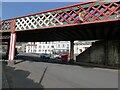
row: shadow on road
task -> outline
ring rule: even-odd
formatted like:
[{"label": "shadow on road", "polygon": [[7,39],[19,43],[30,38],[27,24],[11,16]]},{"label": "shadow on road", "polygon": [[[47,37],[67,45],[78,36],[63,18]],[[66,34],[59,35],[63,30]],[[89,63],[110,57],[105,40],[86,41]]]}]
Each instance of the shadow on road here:
[{"label": "shadow on road", "polygon": [[[15,69],[15,67],[11,67],[11,66],[4,65],[4,70],[6,74],[6,78],[8,82],[9,88],[14,88],[12,89],[17,88],[40,88],[40,90],[44,90],[43,86],[38,82],[38,83],[33,81],[30,77],[29,78],[30,72],[29,71],[19,70]],[[3,85],[3,89],[5,89],[6,88],[4,84]]]},{"label": "shadow on road", "polygon": [[18,61],[20,58],[20,60],[24,60],[19,62],[18,63],[26,61],[35,62],[42,62],[53,63],[57,63],[62,64],[64,63],[60,60],[56,59],[47,59],[41,58],[37,56],[31,56],[23,55],[19,55],[18,57]]},{"label": "shadow on road", "polygon": [[33,62],[42,62],[56,64],[69,65],[76,66],[80,66],[84,68],[95,68],[89,65],[90,64],[87,65],[74,63],[73,64],[66,62],[62,62],[62,60],[58,59],[44,59],[37,56],[34,56],[30,55],[32,56],[28,55],[19,55],[18,58],[19,59],[22,61],[17,61],[17,63],[15,64],[23,63],[21,62],[28,61],[32,63]]},{"label": "shadow on road", "polygon": [[84,68],[96,68],[94,67],[103,68],[116,69],[118,69],[118,67],[114,67],[102,65],[90,63],[74,62],[74,63],[65,62],[61,62],[63,61],[59,59],[44,59],[37,56],[34,56],[30,55],[32,56],[28,55],[19,55],[18,58],[19,59],[22,61],[17,61],[17,63],[15,64],[21,63],[25,61],[29,61],[30,63],[35,62],[42,62],[55,64],[68,65],[76,66],[80,66]]}]

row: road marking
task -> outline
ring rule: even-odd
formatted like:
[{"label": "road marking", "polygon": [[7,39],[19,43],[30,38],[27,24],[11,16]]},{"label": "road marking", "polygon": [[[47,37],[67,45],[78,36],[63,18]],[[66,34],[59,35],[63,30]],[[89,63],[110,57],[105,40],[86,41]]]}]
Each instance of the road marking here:
[{"label": "road marking", "polygon": [[47,66],[44,71],[39,83],[40,85],[42,81],[47,70],[48,66]]}]

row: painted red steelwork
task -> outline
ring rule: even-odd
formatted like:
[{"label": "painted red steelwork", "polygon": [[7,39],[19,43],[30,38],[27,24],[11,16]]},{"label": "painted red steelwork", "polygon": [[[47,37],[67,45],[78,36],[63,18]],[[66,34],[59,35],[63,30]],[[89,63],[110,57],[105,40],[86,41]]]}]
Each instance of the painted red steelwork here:
[{"label": "painted red steelwork", "polygon": [[10,28],[11,26],[10,31],[12,33],[16,32],[15,31],[15,29],[16,19],[12,19],[11,22]]},{"label": "painted red steelwork", "polygon": [[10,30],[11,34],[10,39],[9,51],[8,60],[13,60],[14,58],[15,49],[16,45],[16,39],[15,26],[16,20],[14,19],[11,20],[11,25],[9,26],[11,26]]},{"label": "painted red steelwork", "polygon": [[11,33],[10,41],[9,52],[9,58],[8,56],[9,60],[13,60],[14,58],[15,53],[16,41],[16,33]]},{"label": "painted red steelwork", "polygon": [[[22,18],[20,17],[20,18],[17,18],[18,20],[22,20],[23,21],[23,24],[20,23],[20,21],[17,21],[17,27],[18,29],[16,29],[16,32],[17,30],[28,30],[28,29],[31,30],[31,27],[27,29],[26,27],[27,27],[27,25],[25,23],[27,21],[26,17],[30,19],[31,18],[32,19],[32,22],[29,22],[29,24],[33,24],[33,29],[35,30],[36,29],[36,27],[38,28],[43,28],[46,27],[49,28],[49,27],[54,26],[54,27],[58,27],[58,26],[61,27],[61,26],[64,26],[65,23],[66,25],[69,24],[69,25],[73,25],[73,24],[82,24],[82,23],[89,22],[90,23],[90,22],[102,21],[103,20],[103,21],[109,19],[110,16],[112,16],[112,18],[110,18],[110,19],[114,19],[115,15],[118,15],[119,13],[118,13],[118,10],[120,8],[120,5],[117,3],[116,2],[112,2],[107,4],[105,4],[105,2],[89,2],[89,3],[87,3],[87,4],[90,4],[87,6],[87,8],[83,8],[82,4],[76,4],[71,6],[67,6],[67,7],[60,8],[59,9],[57,8],[58,9],[50,10],[46,12],[46,11],[35,14],[32,14],[27,16],[24,16]],[[47,17],[50,16],[51,13],[53,13],[58,16],[55,16],[54,18],[52,17],[53,19],[57,19],[58,21],[56,21],[54,22],[54,21],[50,21],[53,22],[55,24],[55,26],[54,25],[48,25],[48,24],[46,24],[46,19],[43,19],[42,24],[43,25],[45,23],[45,26],[41,26],[41,25],[39,21],[41,21],[42,19],[39,16],[37,17],[36,18],[38,18],[38,19],[35,19],[35,15],[40,15],[43,14],[43,15],[48,14],[48,16],[45,16],[47,18],[48,22],[50,19],[47,18]],[[81,22],[79,22],[81,20],[79,19],[79,13],[84,12],[85,15],[84,15],[85,17],[83,20],[82,23]],[[36,24],[34,24],[38,22],[40,25],[37,24],[38,26],[36,26]],[[78,8],[78,10],[74,10],[74,8]],[[113,10],[111,9],[112,6],[114,8]],[[94,10],[92,12],[89,11]],[[26,19],[26,20],[22,20],[22,19]],[[94,5],[97,4],[97,6]],[[103,9],[103,11],[100,10]],[[32,17],[29,17],[29,16],[32,16]],[[86,5],[86,3],[84,3]],[[68,11],[66,11],[68,9]],[[50,14],[48,14],[49,12]],[[74,14],[73,16],[72,14]],[[112,15],[114,15],[114,17]],[[40,18],[40,20],[38,20]],[[60,23],[62,23],[62,25]],[[21,28],[20,26],[22,26]],[[60,12],[59,12],[60,9]],[[44,17],[44,16],[41,16]],[[56,25],[59,24],[59,25]],[[108,12],[110,12],[108,13]],[[45,22],[44,21],[45,20]],[[36,22],[34,23],[34,22]],[[54,15],[53,15],[54,16]],[[39,17],[39,18],[38,18]],[[102,19],[101,18],[102,18]],[[38,21],[37,21],[38,20]],[[37,22],[36,21],[37,21]],[[59,21],[59,22],[58,22]],[[50,23],[50,22],[49,22]],[[28,26],[29,26],[29,25]],[[20,27],[20,28],[19,28]],[[22,28],[22,29],[21,29]]]},{"label": "painted red steelwork", "polygon": [[[30,30],[36,30],[50,28],[62,27],[71,26],[78,25],[89,24],[93,23],[106,22],[113,20],[113,21],[116,20],[120,20],[120,18],[114,19],[116,18],[113,18],[109,20],[107,20],[108,17],[114,13],[115,14],[120,14],[120,12],[116,11],[120,8],[120,4],[119,4],[115,2],[116,0],[113,2],[112,2],[108,5],[103,4],[106,2],[102,2],[103,0],[96,0],[96,1],[88,2],[81,3],[67,6],[63,7],[50,10],[48,10],[40,12],[34,14],[30,14],[25,16],[15,18],[4,20],[2,22],[6,21],[10,21],[11,23],[10,28],[11,26],[10,31],[11,33],[18,32],[19,32],[19,31],[19,30],[15,31],[16,18],[17,19],[24,18],[26,17],[33,16],[44,13],[50,12],[54,12],[58,15],[57,19],[62,22],[67,22],[67,24],[65,24],[57,26],[41,27],[29,29],[21,30],[20,31],[21,31]],[[79,12],[80,12],[84,11],[86,16],[87,14],[88,16],[84,19],[83,23],[79,23],[78,21],[80,20],[75,18],[78,16]],[[93,6],[95,5],[97,1],[98,1],[102,1],[101,2],[101,3],[97,8]],[[82,9],[82,5],[87,5],[85,4],[90,4],[90,5],[87,9],[83,8]],[[74,7],[78,7],[79,9],[80,10],[76,11],[72,8]],[[111,9],[111,5],[114,5],[115,7],[115,9],[113,10]],[[99,10],[101,6],[102,8],[103,6],[104,10],[102,12]],[[100,20],[100,17],[101,15],[105,17],[104,18],[103,20]],[[94,15],[96,11],[97,13],[98,11],[98,16],[96,16]],[[89,18],[93,18],[95,20],[91,21],[89,20]],[[65,11],[65,9],[70,9],[70,12]],[[62,14],[59,13],[58,10],[62,10]],[[74,22],[72,23],[70,22],[71,18]],[[92,8],[93,10],[93,11],[91,14],[90,11]],[[107,11],[111,13],[107,14],[106,13]],[[70,14],[74,13],[74,16],[73,16]],[[66,16],[63,15],[66,14]],[[70,18],[70,20],[67,19]],[[96,21],[97,20],[99,21]]]},{"label": "painted red steelwork", "polygon": [[[57,27],[52,26],[40,28],[32,29],[27,29],[30,30],[42,30],[52,28],[63,27],[72,26],[81,25],[90,24],[101,23],[113,21],[117,21],[120,20],[120,19],[113,19],[111,20],[104,20],[93,22],[86,22],[79,24],[69,24],[71,25],[68,24],[60,26],[55,26]],[[17,32],[28,31],[26,30],[22,30],[18,31],[14,31],[17,33]]]}]

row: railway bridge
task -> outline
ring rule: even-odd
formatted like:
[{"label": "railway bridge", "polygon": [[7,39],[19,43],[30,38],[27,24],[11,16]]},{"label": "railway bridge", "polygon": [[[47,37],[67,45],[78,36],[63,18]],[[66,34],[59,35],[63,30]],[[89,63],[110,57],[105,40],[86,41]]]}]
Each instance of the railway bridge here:
[{"label": "railway bridge", "polygon": [[74,43],[73,45],[74,40],[120,40],[120,0],[115,0],[112,2],[103,2],[99,0],[100,1],[85,2],[59,8],[54,9],[35,13],[24,16],[19,17],[10,19],[0,21],[0,31],[2,34],[1,40],[4,42],[8,42],[9,52],[8,58],[10,62],[14,60],[14,54],[15,50],[16,42],[33,42],[52,41],[70,41],[71,43],[70,58],[71,62],[73,60],[73,56],[74,48],[73,50]]}]

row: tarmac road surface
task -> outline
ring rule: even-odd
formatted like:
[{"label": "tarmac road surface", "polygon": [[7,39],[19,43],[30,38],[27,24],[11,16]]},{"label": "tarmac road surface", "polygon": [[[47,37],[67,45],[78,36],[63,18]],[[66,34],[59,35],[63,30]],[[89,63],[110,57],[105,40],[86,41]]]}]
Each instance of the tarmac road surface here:
[{"label": "tarmac road surface", "polygon": [[9,86],[12,88],[118,88],[118,70],[106,69],[100,68],[86,67],[73,65],[59,64],[55,63],[39,62],[31,61],[28,57],[28,61],[26,58],[26,61],[23,61],[13,66],[6,66],[5,68],[7,76],[9,79]]}]

